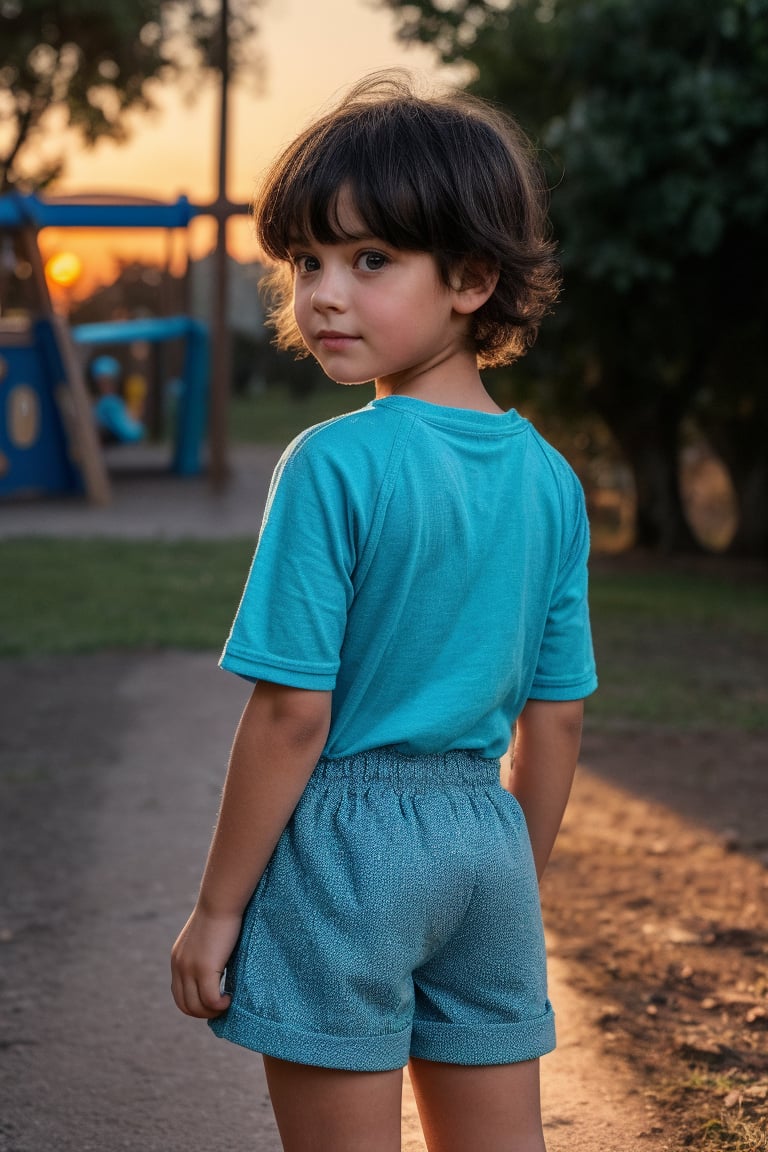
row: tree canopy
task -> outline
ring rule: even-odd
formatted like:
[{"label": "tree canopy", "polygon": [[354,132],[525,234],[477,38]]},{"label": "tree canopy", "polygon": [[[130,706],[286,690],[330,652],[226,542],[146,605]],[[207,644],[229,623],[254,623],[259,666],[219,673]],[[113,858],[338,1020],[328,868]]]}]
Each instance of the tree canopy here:
[{"label": "tree canopy", "polygon": [[509,108],[540,146],[553,189],[552,214],[565,274],[565,290],[557,319],[541,336],[561,389],[601,415],[609,425],[634,472],[638,497],[638,543],[668,549],[693,546],[679,497],[678,452],[682,422],[694,417],[730,469],[741,508],[735,548],[764,553],[768,545],[768,391],[764,366],[768,357],[766,265],[768,238],[768,0],[676,0],[508,0],[384,0],[398,15],[401,36],[431,43],[445,62],[465,61],[474,67],[472,90]]},{"label": "tree canopy", "polygon": [[[13,188],[42,188],[62,172],[63,153],[46,158],[36,146],[49,136],[57,110],[88,146],[104,137],[127,138],[127,112],[152,109],[152,81],[177,80],[192,92],[202,73],[215,61],[219,24],[219,2],[213,0],[0,0],[0,193]],[[255,45],[256,20],[260,0],[231,0],[230,32],[233,69],[248,67],[257,75],[261,64]]]}]

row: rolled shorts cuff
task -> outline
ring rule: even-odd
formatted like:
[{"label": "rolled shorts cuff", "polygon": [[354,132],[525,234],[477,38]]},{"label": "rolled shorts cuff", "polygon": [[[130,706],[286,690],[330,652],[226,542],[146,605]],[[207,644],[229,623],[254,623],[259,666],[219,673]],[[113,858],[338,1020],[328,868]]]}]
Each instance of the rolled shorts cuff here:
[{"label": "rolled shorts cuff", "polygon": [[426,1060],[470,1066],[485,1066],[518,1063],[539,1058],[556,1049],[555,1014],[548,1003],[546,1012],[539,1017],[512,1024],[505,1024],[480,1028],[455,1024],[415,1020],[409,1055]]},{"label": "rolled shorts cuff", "polygon": [[472,1066],[485,1066],[524,1062],[544,1056],[556,1048],[555,1019],[551,1006],[538,1018],[514,1024],[479,1028],[454,1024],[423,1021],[394,1033],[376,1036],[342,1036],[308,1032],[250,1014],[233,1006],[224,1015],[209,1022],[210,1029],[219,1037],[254,1051],[286,1061],[340,1070],[359,1071],[386,1071],[404,1067],[411,1056],[431,1061]]},{"label": "rolled shorts cuff", "polygon": [[404,1067],[408,1062],[411,1043],[411,1025],[395,1033],[373,1036],[343,1036],[309,1032],[254,1015],[232,1006],[224,1015],[209,1021],[210,1028],[219,1037],[254,1051],[283,1060],[313,1066],[352,1071],[387,1071]]}]

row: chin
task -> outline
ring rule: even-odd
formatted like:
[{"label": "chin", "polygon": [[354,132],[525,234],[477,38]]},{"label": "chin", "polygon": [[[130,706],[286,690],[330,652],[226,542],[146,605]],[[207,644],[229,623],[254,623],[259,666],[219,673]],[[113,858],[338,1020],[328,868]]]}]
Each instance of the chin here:
[{"label": "chin", "polygon": [[330,379],[334,380],[334,382],[344,387],[354,387],[373,382],[373,378],[357,379],[340,379],[336,377],[330,376]]}]

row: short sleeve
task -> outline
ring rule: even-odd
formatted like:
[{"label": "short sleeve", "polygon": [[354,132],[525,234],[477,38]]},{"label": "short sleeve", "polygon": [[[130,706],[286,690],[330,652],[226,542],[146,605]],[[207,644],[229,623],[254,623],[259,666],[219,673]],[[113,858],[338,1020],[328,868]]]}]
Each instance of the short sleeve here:
[{"label": "short sleeve", "polygon": [[311,434],[290,447],[279,464],[272,481],[260,535],[242,599],[219,665],[252,681],[264,679],[299,688],[331,690],[335,687],[348,610],[353,596],[352,576],[355,563],[354,525],[346,502],[344,481],[330,454],[317,451]]},{"label": "short sleeve", "polygon": [[597,683],[588,605],[588,585],[589,527],[583,492],[575,475],[571,474],[571,486],[564,498],[565,547],[550,602],[536,670],[529,697],[534,699],[558,701],[583,698],[596,690]]}]

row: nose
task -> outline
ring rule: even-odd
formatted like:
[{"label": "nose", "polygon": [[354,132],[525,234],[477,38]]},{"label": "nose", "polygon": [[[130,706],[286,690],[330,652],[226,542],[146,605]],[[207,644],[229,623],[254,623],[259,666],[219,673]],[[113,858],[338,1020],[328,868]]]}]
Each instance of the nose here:
[{"label": "nose", "polygon": [[345,306],[344,272],[342,268],[331,261],[324,263],[311,297],[313,307],[319,311],[343,311]]}]

